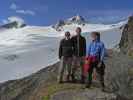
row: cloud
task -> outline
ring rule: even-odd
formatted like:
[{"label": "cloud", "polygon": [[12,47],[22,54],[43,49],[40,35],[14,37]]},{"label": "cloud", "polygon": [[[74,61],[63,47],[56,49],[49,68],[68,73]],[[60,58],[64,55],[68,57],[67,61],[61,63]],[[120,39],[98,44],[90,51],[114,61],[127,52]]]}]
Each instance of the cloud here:
[{"label": "cloud", "polygon": [[10,6],[10,9],[15,10],[19,7],[14,3],[13,2]]},{"label": "cloud", "polygon": [[31,15],[34,16],[35,14],[35,12],[31,10],[16,10],[16,13],[27,15]]},{"label": "cloud", "polygon": [[17,9],[21,7],[18,6],[14,3],[13,2],[10,6],[10,9],[16,12],[17,13],[26,15],[30,15],[34,16],[35,14],[35,12],[31,10],[25,9],[26,10],[22,9]]}]

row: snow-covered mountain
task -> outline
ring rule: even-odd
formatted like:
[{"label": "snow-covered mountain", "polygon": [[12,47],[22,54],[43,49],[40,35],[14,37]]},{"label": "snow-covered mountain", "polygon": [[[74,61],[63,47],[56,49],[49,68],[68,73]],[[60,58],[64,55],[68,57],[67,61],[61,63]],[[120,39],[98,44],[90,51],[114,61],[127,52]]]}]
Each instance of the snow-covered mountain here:
[{"label": "snow-covered mountain", "polygon": [[8,28],[6,29],[15,28],[21,28],[26,26],[26,24],[21,23],[21,24],[16,21],[12,22],[11,22],[7,24],[1,26],[1,28]]},{"label": "snow-covered mountain", "polygon": [[124,21],[114,24],[107,25],[101,24],[93,24],[89,23],[81,16],[75,16],[66,20],[62,20],[58,22],[54,25],[48,26],[31,26],[23,24],[21,24],[18,22],[7,23],[6,25],[2,25],[0,28],[0,76],[4,76],[0,78],[1,82],[14,79],[23,77],[35,72],[48,65],[50,65],[57,62],[58,60],[58,48],[60,39],[64,36],[64,32],[66,31],[70,31],[72,35],[75,35],[75,31],[76,27],[81,27],[82,29],[82,35],[86,37],[87,41],[88,44],[90,40],[89,35],[89,33],[93,31],[100,31],[102,40],[104,41],[107,48],[110,48],[114,46],[119,43],[121,35],[121,32],[120,27],[126,24],[127,22],[128,21]]},{"label": "snow-covered mountain", "polygon": [[74,16],[66,20],[59,20],[54,26],[53,24],[53,28],[54,28],[58,31],[60,31],[59,28],[64,27],[62,26],[67,25],[74,24],[83,25],[87,24],[87,21],[81,16]]}]

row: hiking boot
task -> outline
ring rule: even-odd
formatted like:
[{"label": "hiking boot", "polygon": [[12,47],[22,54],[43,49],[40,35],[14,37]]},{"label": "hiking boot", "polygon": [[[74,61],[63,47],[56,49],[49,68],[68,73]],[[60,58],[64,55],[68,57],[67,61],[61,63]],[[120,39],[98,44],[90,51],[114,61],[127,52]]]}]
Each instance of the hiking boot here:
[{"label": "hiking boot", "polygon": [[60,84],[61,84],[64,82],[62,81],[57,82]]},{"label": "hiking boot", "polygon": [[106,92],[104,87],[103,89],[102,87],[101,91],[104,92]]},{"label": "hiking boot", "polygon": [[88,84],[84,87],[89,88],[91,87],[91,84]]},{"label": "hiking boot", "polygon": [[60,84],[64,83],[63,82],[62,79],[59,79],[57,82]]},{"label": "hiking boot", "polygon": [[67,75],[66,80],[68,82],[70,82],[70,75]]},{"label": "hiking boot", "polygon": [[76,80],[74,75],[71,75],[72,79],[72,83],[73,81],[75,84]]},{"label": "hiking boot", "polygon": [[84,84],[85,82],[85,77],[83,76],[81,76],[81,84]]}]

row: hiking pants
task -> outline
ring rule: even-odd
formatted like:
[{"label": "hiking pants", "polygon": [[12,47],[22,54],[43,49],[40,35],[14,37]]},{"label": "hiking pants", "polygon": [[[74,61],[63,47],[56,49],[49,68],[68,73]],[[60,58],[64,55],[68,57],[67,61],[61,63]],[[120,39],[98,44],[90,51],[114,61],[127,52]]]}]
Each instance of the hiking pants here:
[{"label": "hiking pants", "polygon": [[81,80],[84,81],[84,77],[83,73],[84,69],[83,71],[84,59],[85,61],[84,57],[78,57],[74,56],[73,58],[72,69],[72,77],[75,77],[75,72],[78,70],[76,69],[80,67],[81,69]]},{"label": "hiking pants", "polygon": [[67,72],[67,76],[70,77],[71,75],[71,69],[72,61],[72,57],[61,57],[60,65],[59,69],[58,82],[63,81],[63,77],[65,70]]},{"label": "hiking pants", "polygon": [[105,65],[102,61],[102,64],[99,68],[98,65],[98,61],[97,61],[90,63],[90,67],[88,75],[88,84],[91,84],[92,82],[92,76],[94,68],[96,68],[96,71],[99,76],[99,80],[101,84],[102,87],[104,87],[104,77],[105,69]]}]

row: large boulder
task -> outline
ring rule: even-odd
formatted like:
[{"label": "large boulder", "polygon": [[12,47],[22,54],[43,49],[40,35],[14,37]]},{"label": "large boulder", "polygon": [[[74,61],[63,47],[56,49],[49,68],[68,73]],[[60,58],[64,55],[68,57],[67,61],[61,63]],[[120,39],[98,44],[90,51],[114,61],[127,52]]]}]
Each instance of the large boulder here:
[{"label": "large boulder", "polygon": [[127,24],[126,24],[123,30],[121,40],[119,45],[122,52],[127,54],[131,56],[133,56],[133,16],[131,16],[131,18],[130,16]]}]

